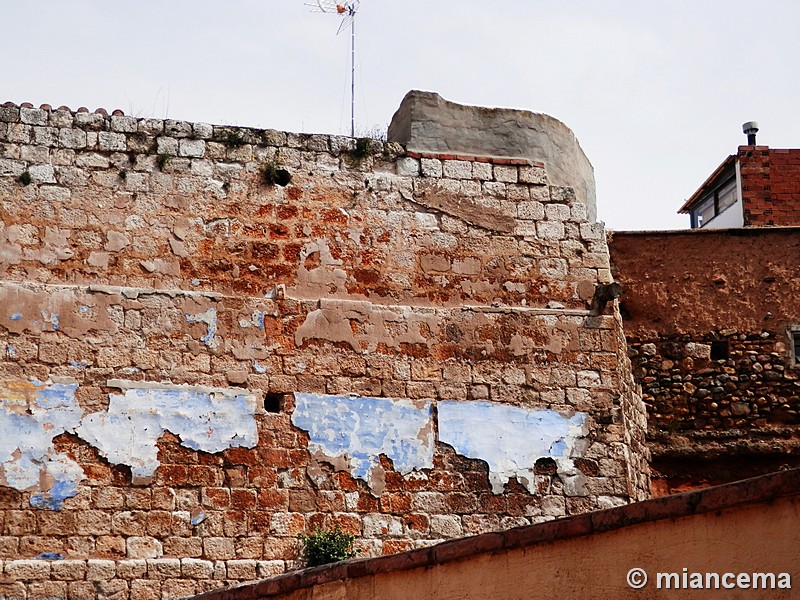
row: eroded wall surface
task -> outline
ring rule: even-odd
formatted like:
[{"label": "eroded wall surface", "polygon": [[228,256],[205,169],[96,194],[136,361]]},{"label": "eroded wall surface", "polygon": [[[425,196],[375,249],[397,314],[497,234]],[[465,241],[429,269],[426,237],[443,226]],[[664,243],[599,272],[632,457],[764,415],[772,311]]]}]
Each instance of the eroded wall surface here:
[{"label": "eroded wall surface", "polygon": [[[339,525],[356,536],[365,555],[397,552],[444,539],[556,518],[643,498],[648,490],[643,407],[633,384],[618,312],[613,302],[602,315],[589,309],[597,285],[611,282],[606,236],[570,187],[549,183],[546,165],[525,160],[407,154],[398,144],[127,117],[3,105],[0,116],[0,417],[35,432],[35,439],[14,434],[3,439],[0,496],[0,558],[8,561],[1,593],[39,597],[177,597],[296,567],[299,533]],[[292,176],[287,186],[264,176],[282,169]],[[458,428],[482,421],[467,437]],[[46,584],[33,574],[58,573]]]},{"label": "eroded wall surface", "polygon": [[615,276],[626,289],[620,301],[634,372],[648,407],[650,444],[658,476],[654,480],[654,492],[662,493],[740,479],[798,464],[800,423],[800,379],[789,332],[800,323],[800,311],[796,300],[800,289],[797,258],[800,247],[799,228],[746,228],[738,230],[634,233],[616,232],[610,245]]}]

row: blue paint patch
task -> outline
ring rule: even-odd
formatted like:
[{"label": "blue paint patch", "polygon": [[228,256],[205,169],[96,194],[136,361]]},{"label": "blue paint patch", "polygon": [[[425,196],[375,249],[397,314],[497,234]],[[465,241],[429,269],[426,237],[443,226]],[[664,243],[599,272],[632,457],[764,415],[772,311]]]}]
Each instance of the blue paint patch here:
[{"label": "blue paint patch", "polygon": [[188,323],[203,323],[207,325],[207,333],[199,339],[212,349],[219,347],[219,343],[216,338],[218,326],[216,309],[210,308],[206,312],[195,314],[185,313],[184,315]]},{"label": "blue paint patch", "polygon": [[64,558],[63,554],[52,552],[45,552],[36,556],[35,559],[44,560],[63,560]]},{"label": "blue paint patch", "polygon": [[190,520],[191,525],[194,526],[198,525],[203,522],[206,518],[206,513],[200,509],[192,512]]},{"label": "blue paint patch", "polygon": [[259,363],[256,359],[253,362],[253,368],[257,373],[262,374],[266,373],[268,369],[268,367]]},{"label": "blue paint patch", "polygon": [[352,475],[363,480],[376,491],[375,486],[378,481],[375,477],[382,469],[379,457],[382,453],[392,461],[395,471],[406,474],[418,469],[433,467],[433,427],[430,403],[426,402],[417,405],[408,400],[396,400],[384,398],[352,397],[296,393],[296,407],[292,417],[292,424],[308,432],[310,437],[309,448],[312,452],[320,452],[333,461],[345,460]]},{"label": "blue paint patch", "polygon": [[586,413],[578,413],[568,416],[553,410],[532,409],[488,402],[461,402],[445,401],[438,404],[439,440],[452,446],[458,453],[471,458],[485,460],[489,466],[489,478],[494,493],[502,493],[505,483],[514,476],[532,493],[536,493],[534,466],[539,458],[549,457],[557,460],[560,470],[573,472],[571,457],[579,456],[584,446]]},{"label": "blue paint patch", "polygon": [[95,447],[112,463],[130,465],[134,481],[142,482],[153,475],[159,465],[157,442],[166,430],[179,437],[183,446],[195,450],[216,453],[232,447],[254,447],[258,439],[255,417],[255,397],[247,393],[234,394],[227,390],[200,389],[180,386],[136,387],[134,382],[127,382],[131,387],[124,387],[124,394],[111,394],[108,411],[85,415],[75,433]]},{"label": "blue paint patch", "polygon": [[76,361],[72,360],[71,362],[70,360],[70,365],[76,368],[83,369],[84,369],[88,367],[88,365],[81,362]]},{"label": "blue paint patch", "polygon": [[22,313],[16,312],[18,313],[14,313],[8,318],[13,321],[18,321],[22,319]]},{"label": "blue paint patch", "polygon": [[77,486],[71,482],[65,481],[56,481],[50,491],[32,495],[29,503],[35,508],[58,511],[62,510],[64,501],[68,498],[73,497],[77,494]]},{"label": "blue paint patch", "polygon": [[265,329],[265,319],[268,313],[260,311],[254,311],[252,317],[252,321],[254,325],[264,332]]},{"label": "blue paint patch", "polygon": [[90,309],[89,306],[83,305],[81,305],[79,309],[80,313],[84,314],[88,313]]},{"label": "blue paint patch", "polygon": [[[30,503],[33,507],[49,510],[62,510],[64,500],[77,495],[78,485],[84,474],[80,466],[66,454],[57,452],[53,445],[53,438],[74,428],[79,423],[82,412],[74,397],[78,384],[55,384],[33,380],[29,382],[12,380],[11,386],[0,380],[0,431],[4,433],[0,440],[0,464],[5,476],[5,484],[18,490],[32,492]],[[17,390],[26,386],[34,393],[21,395]]]}]

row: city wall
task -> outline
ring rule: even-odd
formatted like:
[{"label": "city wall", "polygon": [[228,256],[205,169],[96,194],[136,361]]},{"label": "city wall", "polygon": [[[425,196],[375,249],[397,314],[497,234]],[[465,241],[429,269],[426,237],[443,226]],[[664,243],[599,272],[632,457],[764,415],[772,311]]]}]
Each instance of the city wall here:
[{"label": "city wall", "polygon": [[132,598],[180,597],[298,567],[298,533],[339,526],[356,536],[363,556],[393,553],[452,538],[549,520],[645,498],[649,490],[644,408],[634,386],[616,302],[601,293],[612,282],[605,234],[570,186],[549,183],[546,164],[531,157],[506,157],[407,149],[398,143],[231,127],[7,104],[0,107],[0,555],[4,566],[0,594],[7,597]]}]

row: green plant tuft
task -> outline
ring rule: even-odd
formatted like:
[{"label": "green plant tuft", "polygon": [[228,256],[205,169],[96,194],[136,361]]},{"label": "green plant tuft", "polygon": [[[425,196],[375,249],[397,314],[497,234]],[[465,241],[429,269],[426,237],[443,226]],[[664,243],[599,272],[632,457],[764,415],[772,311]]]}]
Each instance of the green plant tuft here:
[{"label": "green plant tuft", "polygon": [[361,137],[356,139],[356,144],[355,148],[351,153],[353,157],[359,160],[362,160],[367,158],[373,154],[372,142],[371,138],[365,137]]},{"label": "green plant tuft", "polygon": [[234,129],[229,131],[225,139],[225,144],[231,147],[238,147],[243,145],[247,142],[242,135],[238,130]]},{"label": "green plant tuft", "polygon": [[18,177],[18,181],[24,186],[26,186],[30,184],[32,180],[30,173],[27,171],[25,171]]},{"label": "green plant tuft", "polygon": [[309,567],[318,566],[352,558],[358,554],[358,550],[354,549],[355,535],[344,533],[338,525],[334,530],[322,530],[318,528],[310,535],[301,534],[297,535],[303,545],[302,551],[303,557]]},{"label": "green plant tuft", "polygon": [[168,164],[172,157],[168,154],[160,154],[157,158],[156,162],[160,170],[163,170],[166,165]]}]

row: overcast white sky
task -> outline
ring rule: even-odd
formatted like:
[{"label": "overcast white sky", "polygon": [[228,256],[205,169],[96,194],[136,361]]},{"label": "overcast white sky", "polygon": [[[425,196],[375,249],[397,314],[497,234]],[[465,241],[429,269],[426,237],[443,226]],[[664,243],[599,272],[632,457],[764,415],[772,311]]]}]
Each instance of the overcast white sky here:
[{"label": "overcast white sky", "polygon": [[[551,114],[571,127],[596,170],[599,218],[614,230],[685,228],[689,219],[675,212],[721,161],[745,141],[740,124],[750,120],[760,121],[759,143],[775,147],[800,147],[800,4],[797,0],[672,0],[654,1],[540,0],[363,0],[357,22],[357,128],[386,127],[404,94],[411,89],[434,90],[447,99],[468,104],[526,109]],[[2,0],[0,7],[0,101],[123,109],[128,114],[319,133],[349,133],[349,37],[337,34],[338,16],[311,13],[302,0]]]}]

